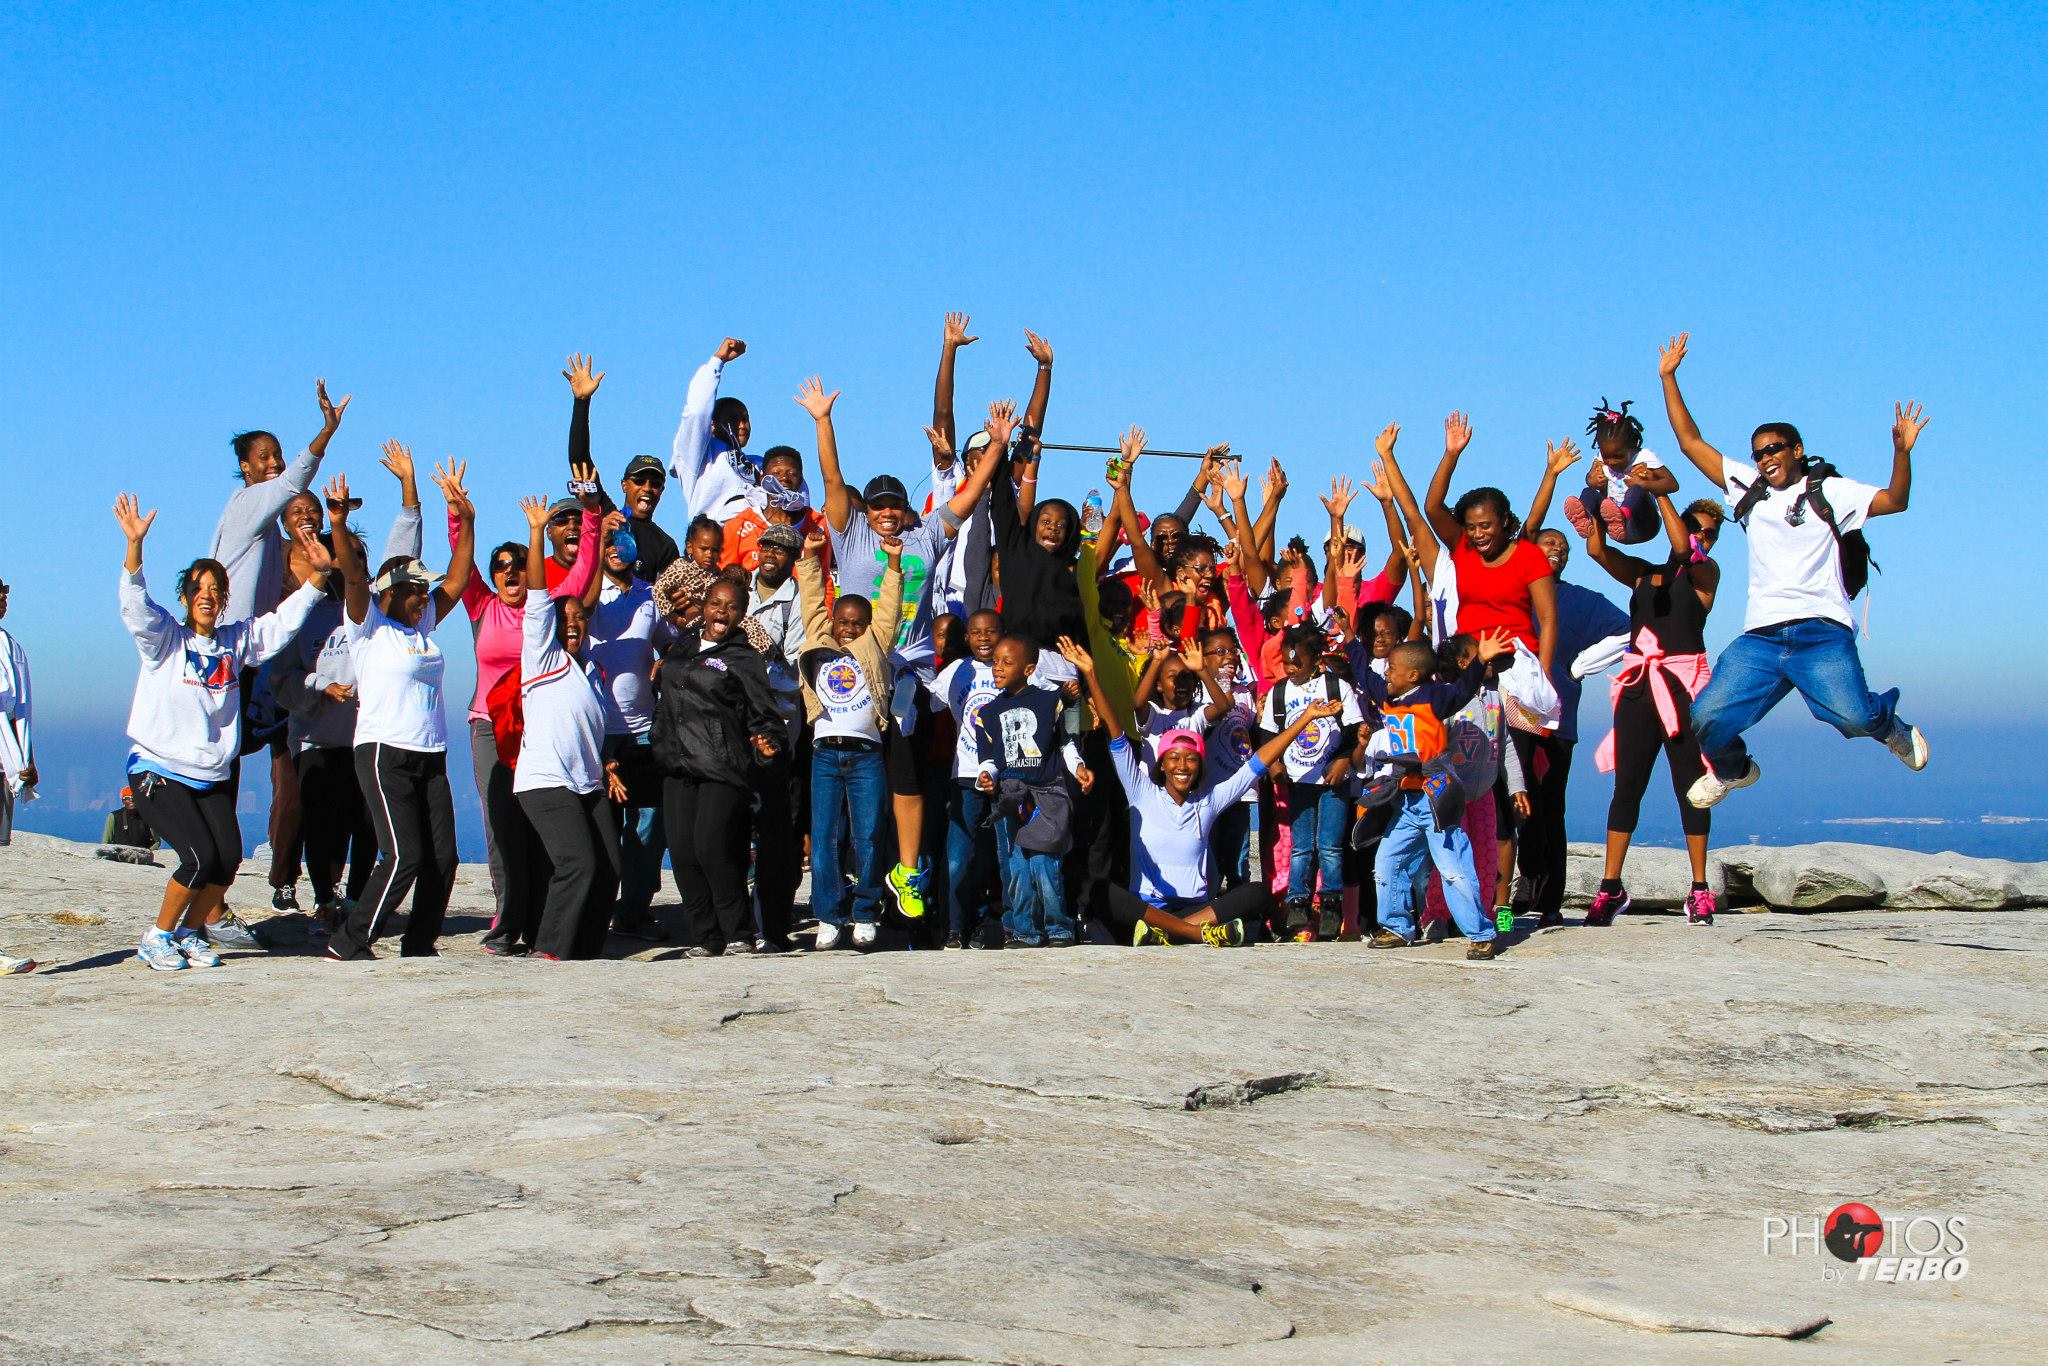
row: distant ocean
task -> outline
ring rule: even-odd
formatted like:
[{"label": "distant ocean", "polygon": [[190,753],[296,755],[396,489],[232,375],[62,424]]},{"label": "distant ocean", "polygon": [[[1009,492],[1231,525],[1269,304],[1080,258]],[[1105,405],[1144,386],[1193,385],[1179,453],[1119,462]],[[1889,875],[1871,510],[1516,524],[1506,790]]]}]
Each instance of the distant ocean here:
[{"label": "distant ocean", "polygon": [[[1848,842],[2029,861],[2048,861],[2048,726],[2019,724],[1969,727],[1927,722],[1933,761],[1924,773],[1910,774],[1886,751],[1870,741],[1848,742],[1805,715],[1795,702],[1787,704],[1750,738],[1765,775],[1757,786],[1734,794],[1715,812],[1714,845]],[[118,793],[126,750],[117,717],[104,729],[67,728],[38,721],[36,746],[44,777],[43,798],[17,809],[18,828],[82,840],[97,840],[108,804]],[[1592,752],[1605,721],[1590,726],[1574,760],[1567,810],[1568,832],[1575,842],[1603,839],[1612,779],[1595,771]],[[450,755],[450,777],[456,803],[459,850],[464,862],[484,859],[482,827],[465,747]],[[1675,798],[1661,761],[1642,804],[1639,843],[1677,847],[1682,841]],[[240,801],[245,847],[253,850],[266,839],[267,775],[253,772]],[[1588,698],[1585,716],[1597,714],[1597,698]],[[456,728],[452,739],[463,747],[467,730]]]}]

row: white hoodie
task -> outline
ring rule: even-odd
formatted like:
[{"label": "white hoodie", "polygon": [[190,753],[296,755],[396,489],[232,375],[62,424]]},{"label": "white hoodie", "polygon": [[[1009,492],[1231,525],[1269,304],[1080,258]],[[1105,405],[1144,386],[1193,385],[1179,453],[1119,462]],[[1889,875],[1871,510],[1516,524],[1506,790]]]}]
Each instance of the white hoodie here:
[{"label": "white hoodie", "polygon": [[219,626],[211,638],[189,630],[149,597],[141,571],[121,575],[119,590],[121,618],[138,645],[141,661],[127,731],[142,766],[194,785],[212,785],[227,781],[240,746],[240,672],[268,661],[288,645],[324,594],[310,580],[272,612]]},{"label": "white hoodie", "polygon": [[542,593],[529,593],[523,615],[521,695],[524,727],[513,785],[514,794],[545,789],[564,789],[582,795],[598,791],[605,784],[601,750],[606,731],[603,677],[564,651],[556,624],[556,602]]},{"label": "white hoodie", "polygon": [[[714,355],[693,376],[673,442],[670,472],[675,482],[675,494],[681,498],[689,516],[706,515],[722,526],[750,506],[747,494],[758,489],[761,477],[758,462],[712,433],[712,412],[717,398],[723,363]],[[815,506],[807,478],[799,485],[807,503]]]}]

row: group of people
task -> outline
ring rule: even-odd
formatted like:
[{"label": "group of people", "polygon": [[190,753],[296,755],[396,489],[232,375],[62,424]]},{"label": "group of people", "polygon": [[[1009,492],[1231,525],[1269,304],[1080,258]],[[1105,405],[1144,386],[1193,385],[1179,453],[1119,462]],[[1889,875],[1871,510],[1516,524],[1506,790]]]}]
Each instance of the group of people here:
[{"label": "group of people", "polygon": [[[330,960],[434,954],[457,867],[440,623],[467,617],[478,667],[466,715],[495,903],[484,951],[545,961],[598,957],[610,936],[657,943],[668,933],[649,911],[670,863],[686,956],[833,948],[1213,944],[1355,938],[1389,950],[1459,932],[1482,961],[1520,918],[1561,924],[1566,862],[1564,804],[1585,678],[1607,673],[1613,720],[1596,762],[1614,775],[1604,876],[1585,923],[1604,926],[1629,908],[1624,861],[1658,754],[1666,758],[1693,868],[1688,920],[1713,922],[1706,864],[1711,806],[1760,776],[1741,736],[1791,690],[1846,736],[1873,736],[1918,770],[1927,742],[1863,681],[1850,608],[1869,566],[1865,521],[1906,508],[1921,411],[1896,408],[1890,484],[1860,485],[1809,456],[1789,423],[1758,426],[1745,464],[1706,444],[1678,391],[1685,336],[1662,350],[1662,396],[1681,452],[1715,492],[1681,505],[1678,472],[1646,449],[1642,421],[1602,399],[1587,426],[1595,458],[1562,511],[1588,556],[1626,590],[1627,608],[1561,578],[1575,539],[1544,524],[1559,482],[1582,458],[1573,440],[1551,446],[1523,517],[1497,487],[1452,491],[1473,427],[1457,413],[1420,497],[1397,458],[1398,425],[1379,432],[1368,478],[1331,481],[1322,543],[1277,538],[1289,478],[1275,460],[1258,484],[1224,444],[1204,452],[1179,505],[1147,518],[1130,492],[1147,438],[1134,426],[1082,504],[1040,494],[1053,348],[1026,332],[1036,377],[1022,412],[1005,400],[962,442],[954,413],[955,361],[976,339],[955,313],[945,321],[928,440],[931,492],[920,504],[895,474],[847,482],[824,385],[798,390],[815,441],[753,453],[750,410],[721,388],[746,345],[728,338],[692,377],[668,459],[634,454],[607,490],[592,451],[591,410],[605,374],[571,356],[567,496],[522,499],[523,525],[476,563],[476,513],[457,462],[433,472],[448,512],[446,570],[427,568],[411,452],[384,444],[399,508],[377,561],[349,523],[363,503],[342,475],[313,490],[346,408],[319,386],[322,429],[290,463],[268,431],[235,437],[238,487],[204,556],[178,572],[173,612],[151,597],[141,566],[153,515],[124,493],[114,509],[128,542],[119,600],[142,659],[129,726],[133,805],[178,862],[137,956],[158,970],[217,964],[217,949],[262,944],[225,902],[242,856],[234,802],[243,765],[270,753],[273,907],[292,912],[302,868]],[[1729,518],[1747,531],[1750,587],[1744,633],[1713,663],[1703,633],[1720,584],[1714,549]],[[1352,508],[1376,502],[1389,549],[1373,573]],[[805,862],[815,931],[793,934]],[[665,502],[686,531],[680,546],[655,520]]]}]

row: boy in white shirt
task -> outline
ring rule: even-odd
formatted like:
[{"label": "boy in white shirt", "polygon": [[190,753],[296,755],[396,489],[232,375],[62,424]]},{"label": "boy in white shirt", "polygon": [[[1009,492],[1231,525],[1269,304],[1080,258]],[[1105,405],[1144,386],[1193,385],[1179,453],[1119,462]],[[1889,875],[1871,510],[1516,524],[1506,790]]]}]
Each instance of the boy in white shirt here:
[{"label": "boy in white shirt", "polygon": [[964,633],[969,654],[944,667],[933,680],[930,706],[952,712],[958,729],[952,779],[947,794],[946,863],[951,891],[948,948],[968,947],[999,948],[1003,945],[997,895],[997,861],[995,833],[989,819],[991,796],[979,789],[976,725],[983,707],[1003,693],[994,676],[993,659],[1003,634],[1001,614],[984,609],[967,616]]},{"label": "boy in white shirt", "polygon": [[1261,731],[1268,736],[1282,732],[1303,710],[1319,700],[1341,701],[1338,717],[1314,720],[1286,750],[1282,761],[1289,784],[1291,857],[1285,932],[1295,942],[1314,942],[1318,931],[1310,913],[1313,900],[1324,915],[1341,915],[1344,849],[1351,809],[1346,792],[1357,730],[1364,720],[1356,692],[1349,683],[1323,669],[1325,639],[1320,627],[1299,625],[1285,632],[1282,657],[1285,674],[1268,692],[1260,720]]}]

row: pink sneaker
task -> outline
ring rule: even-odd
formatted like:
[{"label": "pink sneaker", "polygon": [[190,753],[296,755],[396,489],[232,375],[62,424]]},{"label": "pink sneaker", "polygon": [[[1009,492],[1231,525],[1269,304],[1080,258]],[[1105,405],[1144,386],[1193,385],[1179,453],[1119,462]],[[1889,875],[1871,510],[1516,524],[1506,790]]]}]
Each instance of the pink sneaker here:
[{"label": "pink sneaker", "polygon": [[1576,494],[1567,498],[1564,504],[1564,511],[1567,521],[1583,539],[1590,539],[1593,528],[1593,519],[1586,511],[1582,498]]},{"label": "pink sneaker", "polygon": [[1587,912],[1583,923],[1590,927],[1601,927],[1610,926],[1618,915],[1630,909],[1633,903],[1625,889],[1618,892],[1601,892],[1597,894]]},{"label": "pink sneaker", "polygon": [[1686,900],[1687,924],[1711,926],[1717,909],[1716,899],[1710,891],[1703,889],[1690,892]]},{"label": "pink sneaker", "polygon": [[1618,498],[1610,496],[1603,500],[1600,510],[1600,514],[1608,539],[1619,542],[1629,530],[1629,515]]}]

